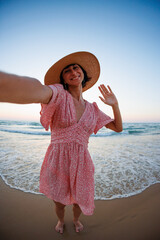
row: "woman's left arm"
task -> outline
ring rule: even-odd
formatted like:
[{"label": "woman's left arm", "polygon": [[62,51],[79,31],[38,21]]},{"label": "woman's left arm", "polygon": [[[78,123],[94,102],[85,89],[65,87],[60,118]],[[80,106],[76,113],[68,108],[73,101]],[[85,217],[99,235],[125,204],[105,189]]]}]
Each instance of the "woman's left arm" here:
[{"label": "woman's left arm", "polygon": [[99,98],[106,104],[112,107],[114,116],[114,121],[111,122],[106,125],[106,128],[108,128],[116,132],[121,132],[123,129],[122,124],[122,120],[120,111],[117,99],[116,97],[109,86],[106,86],[109,88],[107,89],[104,84],[103,84],[98,87],[99,89],[102,94],[103,98],[100,96]]}]

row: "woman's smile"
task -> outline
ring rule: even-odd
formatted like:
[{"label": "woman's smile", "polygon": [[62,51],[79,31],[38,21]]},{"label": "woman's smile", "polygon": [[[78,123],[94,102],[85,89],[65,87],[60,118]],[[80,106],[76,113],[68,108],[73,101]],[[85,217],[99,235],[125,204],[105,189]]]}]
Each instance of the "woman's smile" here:
[{"label": "woman's smile", "polygon": [[80,76],[81,75],[74,77],[71,78],[71,80],[79,80]]}]

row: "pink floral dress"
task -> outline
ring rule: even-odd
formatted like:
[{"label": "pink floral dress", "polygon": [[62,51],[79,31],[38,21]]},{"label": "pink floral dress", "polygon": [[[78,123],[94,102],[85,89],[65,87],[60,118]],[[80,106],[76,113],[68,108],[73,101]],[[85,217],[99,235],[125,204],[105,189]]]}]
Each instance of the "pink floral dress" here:
[{"label": "pink floral dress", "polygon": [[46,130],[51,129],[51,142],[48,148],[41,168],[40,177],[40,192],[45,194],[48,198],[66,205],[77,203],[85,215],[92,215],[94,210],[94,166],[88,150],[88,143],[89,137],[94,131],[95,135],[99,129],[113,120],[101,111],[99,109],[95,102],[92,104],[85,100],[86,104],[85,110],[79,121],[77,123],[76,110],[74,104],[72,95],[62,87],[64,86],[60,84],[49,85],[53,92],[52,98],[48,104],[42,104],[42,107],[40,121],[42,125]]}]

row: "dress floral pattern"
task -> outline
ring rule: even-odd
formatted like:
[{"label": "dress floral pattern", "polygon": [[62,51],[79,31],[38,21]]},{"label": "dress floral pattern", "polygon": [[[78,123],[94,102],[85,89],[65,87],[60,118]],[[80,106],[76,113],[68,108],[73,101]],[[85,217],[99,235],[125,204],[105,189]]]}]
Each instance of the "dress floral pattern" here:
[{"label": "dress floral pattern", "polygon": [[41,168],[40,177],[40,192],[44,194],[49,198],[57,202],[59,202],[65,205],[69,205],[74,203],[78,204],[85,215],[92,215],[94,210],[94,166],[90,155],[88,151],[88,143],[89,137],[93,132],[96,134],[100,128],[112,121],[112,119],[100,110],[95,102],[92,104],[85,100],[86,103],[84,112],[79,121],[77,122],[76,110],[74,104],[72,95],[67,91],[66,91],[61,84],[49,85],[53,92],[52,98],[48,104],[42,104],[40,121],[42,125],[46,130],[51,129],[51,142],[48,148]]}]

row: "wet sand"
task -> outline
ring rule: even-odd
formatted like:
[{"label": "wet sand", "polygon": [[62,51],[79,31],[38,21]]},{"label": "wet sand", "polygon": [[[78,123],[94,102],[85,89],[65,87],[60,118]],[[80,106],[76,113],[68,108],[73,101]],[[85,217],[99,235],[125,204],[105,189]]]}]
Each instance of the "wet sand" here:
[{"label": "wet sand", "polygon": [[64,234],[62,235],[57,233],[54,229],[57,222],[57,218],[54,211],[54,206],[53,202],[42,195],[38,195],[29,193],[25,193],[19,190],[13,189],[6,185],[0,177],[0,185],[1,189],[0,200],[0,239],[5,240],[30,240],[34,239],[41,240],[50,240],[67,239],[74,240],[79,239],[90,240],[160,240],[160,184],[156,184],[150,187],[143,192],[137,195],[131,197],[106,201],[99,200],[95,202],[95,211],[93,216],[87,216],[81,215],[80,219],[84,226],[84,231],[80,233],[75,232],[72,221],[72,206],[67,206],[66,209],[65,222],[66,222]]}]

